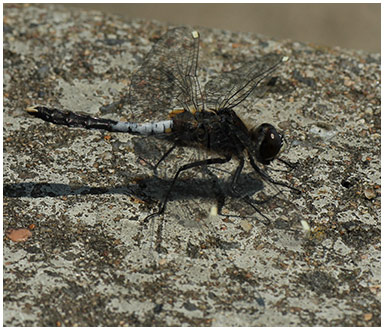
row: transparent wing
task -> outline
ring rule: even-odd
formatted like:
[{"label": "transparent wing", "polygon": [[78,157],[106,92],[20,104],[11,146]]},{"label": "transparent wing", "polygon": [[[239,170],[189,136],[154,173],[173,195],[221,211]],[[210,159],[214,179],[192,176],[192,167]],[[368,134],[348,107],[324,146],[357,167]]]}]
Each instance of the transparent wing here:
[{"label": "transparent wing", "polygon": [[284,58],[280,55],[276,54],[269,54],[243,65],[239,69],[232,71],[223,73],[207,82],[204,88],[205,101],[208,109],[217,110],[224,108],[233,108],[243,101],[258,87],[262,80],[272,73],[286,58]]},{"label": "transparent wing", "polygon": [[184,27],[170,30],[158,40],[145,59],[142,65],[132,78],[128,102],[131,111],[134,119],[138,121],[148,120],[153,121],[166,119],[169,111],[175,108],[183,108],[188,110],[190,106],[198,107],[201,99],[201,95],[199,85],[197,79],[197,66],[199,46],[199,35],[191,29]]}]

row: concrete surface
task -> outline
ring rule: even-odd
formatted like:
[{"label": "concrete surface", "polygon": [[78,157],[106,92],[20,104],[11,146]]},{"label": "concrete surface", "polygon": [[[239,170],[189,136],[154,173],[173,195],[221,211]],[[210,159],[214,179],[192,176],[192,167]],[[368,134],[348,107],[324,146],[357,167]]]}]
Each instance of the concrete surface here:
[{"label": "concrete surface", "polygon": [[[168,28],[160,23],[135,20],[123,22],[119,17],[79,11],[74,15],[57,7],[13,4],[4,7],[4,101],[3,124],[4,138],[3,277],[3,325],[8,326],[181,326],[381,326],[380,280],[380,54],[312,46],[288,40],[272,40],[257,35],[217,30],[200,29],[202,37],[200,65],[208,75],[263,53],[278,51],[290,56],[290,61],[277,71],[277,84],[260,99],[252,95],[236,111],[248,123],[272,122],[283,130],[291,146],[282,158],[297,164],[293,171],[278,163],[269,172],[274,179],[293,184],[304,192],[298,197],[285,188],[277,197],[257,207],[268,218],[270,223],[241,199],[228,196],[223,211],[228,216],[207,216],[215,201],[209,178],[185,176],[177,186],[165,214],[145,226],[141,220],[156,209],[158,199],[164,195],[169,179],[156,178],[137,152],[145,141],[125,135],[54,126],[28,116],[23,110],[29,105],[42,104],[113,118],[115,113],[104,113],[99,108],[117,101],[127,92],[130,76],[154,41]],[[272,196],[278,188],[261,182],[248,166],[241,178],[245,190],[259,200],[261,195]],[[4,233],[13,228],[27,228],[33,235],[24,242],[13,243]],[[186,161],[190,150],[179,150],[163,163],[170,171]],[[236,165],[234,160],[225,169],[233,171]],[[217,175],[231,177],[222,170]]]}]

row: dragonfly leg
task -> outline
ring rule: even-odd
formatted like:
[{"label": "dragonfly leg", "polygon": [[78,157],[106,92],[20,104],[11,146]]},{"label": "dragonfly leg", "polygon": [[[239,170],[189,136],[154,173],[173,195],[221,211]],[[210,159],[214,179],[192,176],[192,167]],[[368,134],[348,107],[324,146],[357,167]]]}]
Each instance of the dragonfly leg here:
[{"label": "dragonfly leg", "polygon": [[284,164],[291,169],[294,169],[297,165],[297,163],[292,163],[288,161],[284,160],[280,158],[277,158],[277,160],[278,160]]},{"label": "dragonfly leg", "polygon": [[160,159],[156,164],[153,169],[155,175],[157,175],[157,169],[161,162],[175,149],[177,145],[175,143],[173,146],[164,153]]},{"label": "dragonfly leg", "polygon": [[215,158],[198,161],[181,166],[176,173],[172,180],[172,182],[166,193],[163,201],[158,211],[146,217],[144,220],[146,222],[151,218],[155,216],[160,215],[165,212],[166,205],[169,200],[170,194],[179,176],[183,171],[196,167],[217,164],[223,164],[231,160],[231,156],[227,156],[226,158]]},{"label": "dragonfly leg", "polygon": [[274,180],[258,167],[252,157],[249,157],[250,163],[251,165],[258,174],[264,179],[271,183],[288,188],[293,191],[297,194],[301,194],[301,191],[298,189],[290,185],[283,182],[277,181]]},{"label": "dragonfly leg", "polygon": [[239,164],[233,176],[230,189],[231,189],[231,193],[235,195],[240,195],[240,193],[236,188],[239,177],[244,166],[244,162],[245,162],[243,157],[239,158]]}]

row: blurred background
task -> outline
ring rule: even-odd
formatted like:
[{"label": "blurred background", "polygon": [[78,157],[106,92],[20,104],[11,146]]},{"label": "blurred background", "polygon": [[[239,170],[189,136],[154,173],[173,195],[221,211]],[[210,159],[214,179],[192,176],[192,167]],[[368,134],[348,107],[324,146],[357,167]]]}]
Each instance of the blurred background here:
[{"label": "blurred background", "polygon": [[154,19],[163,22],[179,25],[183,24],[209,27],[241,32],[253,32],[280,39],[288,38],[294,40],[318,44],[325,46],[339,46],[345,48],[360,49],[372,52],[380,52],[380,41],[381,7],[380,3],[372,4],[359,3],[291,4],[263,4],[259,3],[251,4],[154,4],[85,4],[63,4],[69,8],[82,8],[88,10],[94,9],[99,11],[117,14],[128,18],[142,18],[150,20]]}]

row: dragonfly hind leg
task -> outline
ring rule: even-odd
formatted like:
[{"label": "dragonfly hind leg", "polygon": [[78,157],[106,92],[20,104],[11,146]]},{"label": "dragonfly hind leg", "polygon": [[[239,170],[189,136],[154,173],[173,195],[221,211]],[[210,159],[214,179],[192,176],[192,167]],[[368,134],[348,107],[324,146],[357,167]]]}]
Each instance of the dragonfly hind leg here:
[{"label": "dragonfly hind leg", "polygon": [[167,158],[168,156],[177,146],[177,144],[174,144],[171,148],[166,151],[155,165],[153,168],[153,171],[156,176],[157,176],[157,169],[161,162],[165,160],[166,156]]},{"label": "dragonfly hind leg", "polygon": [[[158,211],[149,215],[142,221],[145,226],[151,219],[164,213],[166,208],[167,203],[169,200],[170,194],[181,172],[196,167],[217,164],[223,164],[231,160],[231,156],[227,156],[226,158],[218,158],[208,159],[187,164],[184,165],[179,168],[176,173],[172,180],[171,184],[166,193],[163,202],[161,203]],[[157,237],[161,237],[162,228],[164,223],[160,222],[157,231]],[[158,240],[155,245],[156,245],[155,249],[157,252],[161,252],[160,242]],[[167,151],[166,156],[171,152],[174,148],[172,148]],[[162,158],[165,159],[164,155]]]},{"label": "dragonfly hind leg", "polygon": [[198,161],[187,164],[184,165],[179,168],[173,178],[170,186],[167,191],[158,211],[154,213],[147,216],[144,220],[146,222],[153,217],[159,215],[163,214],[166,208],[166,206],[169,200],[170,194],[179,176],[183,171],[196,167],[217,164],[223,164],[231,160],[231,156],[227,156],[226,158],[215,158]]}]

